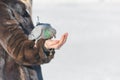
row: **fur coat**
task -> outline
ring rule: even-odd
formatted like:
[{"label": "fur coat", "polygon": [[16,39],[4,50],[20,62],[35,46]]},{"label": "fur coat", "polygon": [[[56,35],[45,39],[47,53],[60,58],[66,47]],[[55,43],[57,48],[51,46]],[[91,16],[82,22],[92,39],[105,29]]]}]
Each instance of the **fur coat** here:
[{"label": "fur coat", "polygon": [[52,51],[52,55],[48,55],[51,54],[49,50],[45,49],[44,44],[45,40],[41,39],[37,42],[37,47],[38,48],[34,47],[34,41],[28,40],[28,35],[33,28],[34,28],[31,18],[31,0],[0,0],[0,80],[40,80],[39,77],[39,73],[40,68],[39,65],[50,62],[51,60],[54,56],[54,50]]}]

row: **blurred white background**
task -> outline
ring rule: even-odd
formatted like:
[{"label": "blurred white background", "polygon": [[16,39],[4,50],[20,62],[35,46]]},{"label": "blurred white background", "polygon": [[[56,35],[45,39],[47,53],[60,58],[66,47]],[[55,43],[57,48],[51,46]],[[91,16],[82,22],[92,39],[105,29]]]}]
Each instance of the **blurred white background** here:
[{"label": "blurred white background", "polygon": [[120,0],[37,0],[39,1],[36,0],[37,1],[36,2],[35,1],[35,0],[34,1],[35,3],[37,2],[37,3],[42,4],[54,4],[67,3],[82,3],[85,2],[83,3],[92,2],[120,2]]},{"label": "blurred white background", "polygon": [[40,17],[40,21],[43,22],[50,23],[53,27],[57,29],[57,39],[59,39],[61,35],[65,32],[69,32],[69,36],[67,42],[60,50],[56,50],[56,54],[54,59],[48,64],[42,65],[43,74],[44,80],[120,80],[120,0],[34,0],[33,3],[33,20],[35,24],[36,22],[36,17],[38,16]]}]

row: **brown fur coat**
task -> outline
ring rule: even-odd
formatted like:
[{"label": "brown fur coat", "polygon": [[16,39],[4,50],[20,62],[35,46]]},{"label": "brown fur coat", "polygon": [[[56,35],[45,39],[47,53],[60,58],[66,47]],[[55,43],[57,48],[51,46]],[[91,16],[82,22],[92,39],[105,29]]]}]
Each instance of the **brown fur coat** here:
[{"label": "brown fur coat", "polygon": [[[53,55],[49,55],[49,51],[45,51],[44,46],[43,47],[45,40],[42,39],[38,41],[37,46],[37,48],[34,47],[34,41],[30,41],[27,36],[33,28],[33,24],[31,20],[31,5],[28,4],[31,3],[31,0],[0,0],[0,80],[38,80],[37,75],[37,74],[32,67],[32,66],[36,66],[44,63],[48,63],[53,57],[54,56],[54,52],[53,50]],[[47,55],[45,54],[46,52],[47,54]],[[26,11],[27,10],[29,11]]]}]

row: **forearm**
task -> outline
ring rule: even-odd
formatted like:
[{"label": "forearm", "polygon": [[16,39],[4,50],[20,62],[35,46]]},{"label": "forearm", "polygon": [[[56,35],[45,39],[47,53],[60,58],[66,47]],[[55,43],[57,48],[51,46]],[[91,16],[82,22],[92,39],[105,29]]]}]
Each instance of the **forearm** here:
[{"label": "forearm", "polygon": [[[44,54],[43,48],[45,40],[41,39],[37,42],[37,47],[34,47],[34,41],[28,40],[27,34],[26,36],[23,31],[20,27],[19,23],[12,17],[12,14],[9,9],[6,8],[6,6],[2,6],[1,8],[0,6],[0,9],[2,13],[0,13],[0,18],[1,16],[0,23],[0,43],[2,46],[11,57],[18,63],[22,65],[33,65],[46,63],[50,61],[51,59],[50,60],[48,55],[47,57],[46,54]],[[0,5],[1,7],[1,3]]]},{"label": "forearm", "polygon": [[5,24],[1,26],[0,27],[0,42],[4,48],[11,57],[16,60],[17,63],[26,65],[33,64],[40,64],[42,63],[42,59],[40,55],[40,53],[44,52],[41,50],[43,49],[41,49],[44,43],[44,40],[39,40],[39,44],[38,48],[35,48],[34,45],[34,41],[32,41],[28,40],[26,35],[24,33],[19,27],[18,29],[18,25],[14,24],[15,25],[9,25]]}]

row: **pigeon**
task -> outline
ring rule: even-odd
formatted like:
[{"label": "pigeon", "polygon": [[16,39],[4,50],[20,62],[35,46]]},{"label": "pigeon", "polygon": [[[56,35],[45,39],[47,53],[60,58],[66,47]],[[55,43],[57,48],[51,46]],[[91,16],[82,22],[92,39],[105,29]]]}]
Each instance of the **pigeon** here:
[{"label": "pigeon", "polygon": [[38,22],[37,25],[36,25],[28,36],[28,39],[31,40],[35,40],[35,45],[39,39],[43,39],[47,40],[48,39],[52,39],[53,37],[56,38],[56,31],[50,24],[46,23],[42,23]]}]

